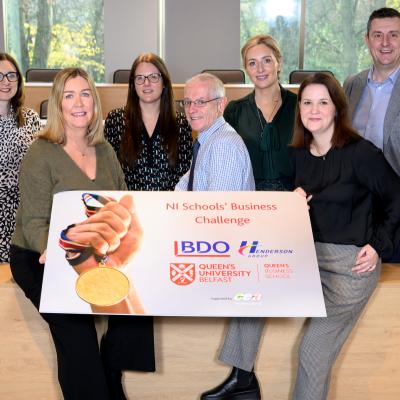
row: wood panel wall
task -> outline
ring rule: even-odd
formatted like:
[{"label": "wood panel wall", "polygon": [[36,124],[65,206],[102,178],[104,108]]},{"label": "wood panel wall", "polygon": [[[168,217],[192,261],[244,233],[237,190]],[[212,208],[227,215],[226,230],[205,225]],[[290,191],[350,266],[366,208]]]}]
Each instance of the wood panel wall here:
[{"label": "wood panel wall", "polygon": [[[102,104],[103,116],[105,118],[111,109],[125,105],[127,96],[128,86],[127,84],[99,84],[97,87]],[[39,112],[40,108],[40,103],[44,100],[48,99],[51,91],[51,84],[26,83],[25,105]],[[240,98],[251,92],[253,89],[253,85],[225,85],[228,100],[232,100]],[[173,84],[174,97],[178,100],[183,98],[183,94],[184,84]],[[288,85],[289,90],[296,92],[298,87],[297,85]]]}]

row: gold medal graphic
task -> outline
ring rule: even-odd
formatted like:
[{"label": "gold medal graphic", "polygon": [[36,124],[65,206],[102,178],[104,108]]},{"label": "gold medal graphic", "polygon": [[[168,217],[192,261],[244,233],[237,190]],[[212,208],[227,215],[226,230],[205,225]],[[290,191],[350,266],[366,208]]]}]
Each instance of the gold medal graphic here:
[{"label": "gold medal graphic", "polygon": [[[130,288],[130,282],[128,277],[122,272],[112,266],[107,266],[106,262],[109,256],[105,255],[99,259],[95,254],[95,257],[99,262],[98,266],[88,270],[80,275],[76,282],[75,289],[77,294],[81,299],[90,304],[96,306],[112,306],[117,304],[123,300],[128,296]],[[67,258],[70,264],[74,266],[85,260],[90,256],[94,254],[88,245],[74,242],[68,239],[67,231],[75,225],[70,225],[60,233],[59,245],[65,250],[70,253],[76,256]],[[114,199],[96,194],[85,193],[81,196],[85,207],[85,214],[89,217],[97,213],[101,207]]]},{"label": "gold medal graphic", "polygon": [[80,275],[76,282],[76,292],[80,298],[91,305],[100,306],[111,306],[117,304],[128,296],[130,285],[128,277],[120,271],[111,267],[105,266],[100,262],[98,267],[87,271]]}]

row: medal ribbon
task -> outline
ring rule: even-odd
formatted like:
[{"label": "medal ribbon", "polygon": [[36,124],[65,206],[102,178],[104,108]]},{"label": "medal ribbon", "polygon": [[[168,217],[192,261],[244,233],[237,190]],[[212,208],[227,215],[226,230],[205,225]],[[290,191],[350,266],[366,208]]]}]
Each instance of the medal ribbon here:
[{"label": "medal ribbon", "polygon": [[[89,193],[82,193],[82,200],[84,204],[86,217],[89,217],[95,214],[105,205],[109,202],[115,200],[110,197]],[[68,239],[67,234],[68,230],[76,224],[72,224],[65,229],[61,231],[59,241],[59,246],[67,252],[74,253],[81,253],[85,250],[91,247],[89,244],[78,243]],[[90,205],[89,202],[93,199],[97,201],[103,206],[98,206]]]}]

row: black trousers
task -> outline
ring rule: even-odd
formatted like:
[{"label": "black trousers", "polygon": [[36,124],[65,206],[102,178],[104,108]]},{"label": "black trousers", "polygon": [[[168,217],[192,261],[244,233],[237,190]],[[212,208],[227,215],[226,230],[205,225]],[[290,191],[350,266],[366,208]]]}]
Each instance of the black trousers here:
[{"label": "black trousers", "polygon": [[[102,341],[102,355],[99,349],[93,315],[59,314],[43,313],[42,316],[48,324],[51,332],[57,353],[58,377],[65,400],[110,400],[106,379],[105,371],[114,370],[132,370],[155,371],[153,322],[151,317],[110,316],[108,330]],[[14,279],[37,309],[39,309],[44,267],[38,262],[39,254],[35,252],[15,246],[11,246],[10,259],[10,266]]]}]

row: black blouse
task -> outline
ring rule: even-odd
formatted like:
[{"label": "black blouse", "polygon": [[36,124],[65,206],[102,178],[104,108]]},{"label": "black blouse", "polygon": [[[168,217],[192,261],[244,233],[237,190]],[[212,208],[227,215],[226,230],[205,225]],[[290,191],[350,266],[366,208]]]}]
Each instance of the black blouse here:
[{"label": "black blouse", "polygon": [[300,187],[313,196],[309,203],[311,222],[315,241],[340,244],[352,244],[358,246],[371,245],[381,257],[390,257],[393,251],[394,234],[400,226],[400,179],[385,159],[382,152],[367,140],[361,139],[349,144],[340,149],[334,147],[324,156],[319,157],[312,155],[308,149],[293,149],[293,160],[295,172],[295,186]]},{"label": "black blouse", "polygon": [[[141,145],[142,149],[134,166],[131,166],[122,164],[122,168],[125,175],[125,180],[129,190],[146,191],[152,191],[173,190],[180,177],[186,173],[190,166],[192,154],[192,131],[186,119],[182,113],[177,113],[177,119],[179,131],[177,155],[177,159],[175,167],[171,167],[168,160],[168,155],[164,145],[158,120],[154,133],[150,137],[145,129],[141,134]],[[124,109],[122,108],[111,110],[106,119],[104,130],[105,136],[119,156],[121,137],[125,129]]]}]

